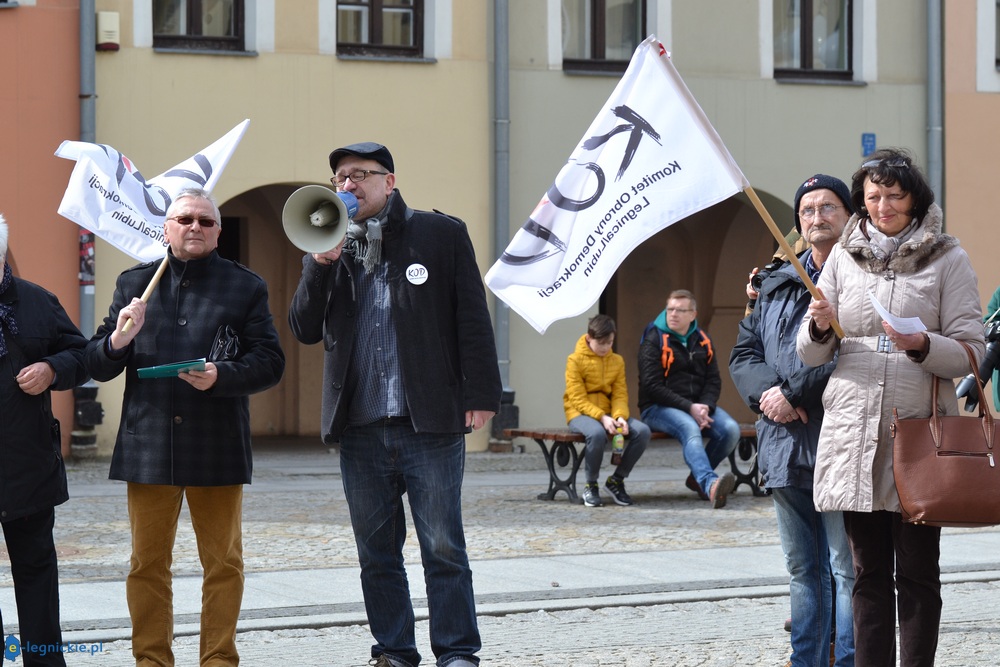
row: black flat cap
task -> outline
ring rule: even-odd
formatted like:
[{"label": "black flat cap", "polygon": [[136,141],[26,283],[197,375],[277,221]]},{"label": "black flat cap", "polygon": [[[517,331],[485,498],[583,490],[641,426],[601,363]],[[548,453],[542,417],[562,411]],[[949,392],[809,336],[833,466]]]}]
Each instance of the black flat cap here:
[{"label": "black flat cap", "polygon": [[394,163],[391,154],[387,148],[380,144],[372,142],[364,142],[349,145],[335,150],[330,154],[329,160],[331,168],[335,173],[340,161],[346,156],[351,155],[363,158],[375,160],[390,173],[394,173]]}]

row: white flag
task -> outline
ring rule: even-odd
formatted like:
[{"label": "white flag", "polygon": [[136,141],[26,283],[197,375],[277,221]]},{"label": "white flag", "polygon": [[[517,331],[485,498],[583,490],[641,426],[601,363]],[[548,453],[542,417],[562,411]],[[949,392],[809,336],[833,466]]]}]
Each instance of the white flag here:
[{"label": "white flag", "polygon": [[144,262],[161,260],[168,246],[162,230],[166,212],[175,195],[185,188],[198,187],[211,192],[249,125],[248,118],[211,145],[167,171],[147,181],[126,156],[110,146],[85,142],[64,141],[55,152],[56,156],[77,161],[57,212],[138,260]]},{"label": "white flag", "polygon": [[619,265],[636,246],[662,229],[694,213],[726,199],[750,185],[653,35],[639,45],[622,79],[542,199],[485,278],[491,290],[542,334],[553,321],[581,314],[596,301]]}]

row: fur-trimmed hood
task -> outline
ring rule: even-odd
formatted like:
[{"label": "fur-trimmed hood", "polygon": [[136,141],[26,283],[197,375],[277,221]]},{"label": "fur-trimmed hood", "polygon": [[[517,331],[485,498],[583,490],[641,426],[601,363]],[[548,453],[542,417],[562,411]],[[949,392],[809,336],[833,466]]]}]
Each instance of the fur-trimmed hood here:
[{"label": "fur-trimmed hood", "polygon": [[840,239],[840,243],[863,270],[872,274],[888,270],[898,273],[912,273],[921,269],[959,243],[958,239],[942,232],[943,226],[943,210],[936,204],[932,204],[914,234],[900,246],[896,253],[886,263],[876,258],[870,249],[868,239],[862,232],[861,223],[869,219],[866,215],[863,219],[857,213],[850,218]]}]

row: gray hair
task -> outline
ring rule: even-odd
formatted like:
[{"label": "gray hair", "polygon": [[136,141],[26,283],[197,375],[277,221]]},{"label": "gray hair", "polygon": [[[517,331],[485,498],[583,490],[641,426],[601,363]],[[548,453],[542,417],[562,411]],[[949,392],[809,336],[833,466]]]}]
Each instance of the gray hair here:
[{"label": "gray hair", "polygon": [[201,199],[209,202],[213,208],[216,221],[220,229],[222,225],[221,214],[217,203],[214,197],[209,191],[196,187],[188,187],[181,190],[173,199],[166,212],[166,216],[169,217],[172,210],[177,202],[185,198],[192,198]]},{"label": "gray hair", "polygon": [[9,229],[2,214],[0,214],[0,257],[6,255],[8,247]]}]

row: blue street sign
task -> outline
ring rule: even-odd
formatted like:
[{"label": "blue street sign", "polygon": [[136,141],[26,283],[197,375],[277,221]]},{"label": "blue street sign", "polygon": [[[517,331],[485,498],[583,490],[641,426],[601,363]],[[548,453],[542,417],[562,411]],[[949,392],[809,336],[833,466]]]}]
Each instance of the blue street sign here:
[{"label": "blue street sign", "polygon": [[875,151],[876,147],[876,137],[875,133],[864,133],[861,135],[862,153],[862,157],[867,157]]}]

